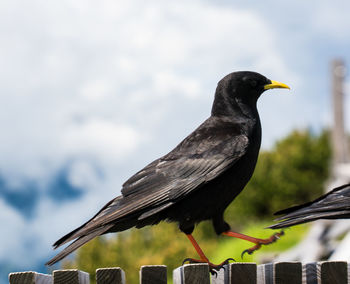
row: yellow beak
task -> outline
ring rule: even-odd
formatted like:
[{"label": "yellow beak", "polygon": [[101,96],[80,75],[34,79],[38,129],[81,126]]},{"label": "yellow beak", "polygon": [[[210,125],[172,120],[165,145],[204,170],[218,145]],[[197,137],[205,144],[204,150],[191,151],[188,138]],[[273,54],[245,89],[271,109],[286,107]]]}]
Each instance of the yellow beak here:
[{"label": "yellow beak", "polygon": [[265,91],[266,90],[276,88],[285,88],[289,89],[291,88],[287,85],[283,83],[271,80],[271,84],[268,84],[264,86]]}]

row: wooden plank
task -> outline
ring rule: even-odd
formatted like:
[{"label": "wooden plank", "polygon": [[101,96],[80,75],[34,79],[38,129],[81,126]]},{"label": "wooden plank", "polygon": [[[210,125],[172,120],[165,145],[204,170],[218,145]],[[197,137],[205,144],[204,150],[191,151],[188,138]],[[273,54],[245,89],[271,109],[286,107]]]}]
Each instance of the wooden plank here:
[{"label": "wooden plank", "polygon": [[179,267],[173,270],[173,284],[183,284],[183,282],[182,277],[183,279],[182,270],[183,270],[182,267]]},{"label": "wooden plank", "polygon": [[277,284],[302,284],[302,264],[299,262],[279,262],[274,264],[274,276],[275,280],[274,283]]},{"label": "wooden plank", "polygon": [[319,263],[315,262],[310,262],[312,263],[307,263],[303,265],[303,269],[302,282],[304,284],[316,284],[321,283],[320,268],[320,267]]},{"label": "wooden plank", "polygon": [[96,270],[96,280],[97,284],[125,284],[125,274],[123,270],[122,269],[118,267],[113,267],[115,268],[101,268]]},{"label": "wooden plank", "polygon": [[88,273],[75,269],[69,269],[67,270],[57,270],[53,271],[53,283],[56,284],[89,284],[90,282]]},{"label": "wooden plank", "polygon": [[178,268],[173,271],[173,280],[174,284],[210,284],[210,281],[209,268],[208,264],[204,264],[200,263],[201,264],[186,264],[183,266]]},{"label": "wooden plank", "polygon": [[257,284],[265,284],[265,272],[264,265],[258,265],[257,268]]},{"label": "wooden plank", "polygon": [[263,265],[265,270],[265,284],[273,284],[274,271],[274,267],[273,263],[268,263]]},{"label": "wooden plank", "polygon": [[324,284],[347,284],[348,282],[347,280],[348,278],[347,263],[342,261],[330,261],[328,262],[322,262],[321,265],[321,283]]},{"label": "wooden plank", "polygon": [[260,284],[274,284],[274,264],[272,263],[266,263],[268,264],[264,264],[258,265],[257,270],[257,283]]},{"label": "wooden plank", "polygon": [[9,283],[12,284],[51,284],[53,283],[52,276],[47,274],[43,274],[31,271],[27,271],[29,272],[20,272],[10,273],[9,276]]},{"label": "wooden plank", "polygon": [[229,279],[228,283],[233,284],[245,283],[248,284],[257,284],[257,265],[254,263],[242,263],[236,262],[238,263],[231,263],[229,266],[229,271],[230,271],[229,275]]},{"label": "wooden plank", "polygon": [[140,284],[167,284],[167,267],[164,265],[145,265],[147,266],[142,266],[140,270]]}]

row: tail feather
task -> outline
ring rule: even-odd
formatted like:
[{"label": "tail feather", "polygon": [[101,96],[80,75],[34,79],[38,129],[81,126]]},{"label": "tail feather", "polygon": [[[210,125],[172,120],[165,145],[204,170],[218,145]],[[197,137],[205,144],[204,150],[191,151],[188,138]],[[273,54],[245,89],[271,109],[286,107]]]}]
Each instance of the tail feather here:
[{"label": "tail feather", "polygon": [[55,249],[61,246],[66,243],[67,243],[84,235],[86,235],[87,232],[85,230],[88,224],[89,224],[102,212],[114,201],[120,197],[117,198],[110,201],[99,211],[89,220],[85,223],[79,227],[67,234],[62,237],[53,244],[54,249]]},{"label": "tail feather", "polygon": [[135,226],[135,227],[140,228],[147,225],[157,224],[164,218],[160,212],[167,208],[173,203],[167,204],[162,204],[159,206],[150,207],[142,209],[137,207],[135,209],[134,199],[125,201],[123,196],[119,196],[107,203],[97,214],[84,224],[61,238],[53,244],[55,249],[73,240],[73,242],[48,262],[45,264],[51,265],[57,262],[84,244],[97,236],[110,232],[120,232]]},{"label": "tail feather", "polygon": [[45,264],[50,266],[59,261],[80,247],[87,242],[109,230],[114,225],[112,224],[100,228],[95,230],[95,231],[89,233],[88,235],[82,236],[77,239],[63,250]]},{"label": "tail feather", "polygon": [[77,228],[69,233],[65,235],[54,243],[53,245],[54,249],[56,249],[60,246],[76,238],[75,236],[77,232],[79,232],[86,224],[86,223],[81,226]]}]

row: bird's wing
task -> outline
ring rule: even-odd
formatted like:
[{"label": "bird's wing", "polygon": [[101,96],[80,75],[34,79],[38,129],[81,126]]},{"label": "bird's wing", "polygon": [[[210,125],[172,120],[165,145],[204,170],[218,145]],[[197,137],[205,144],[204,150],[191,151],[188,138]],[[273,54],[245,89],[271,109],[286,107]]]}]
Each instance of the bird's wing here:
[{"label": "bird's wing", "polygon": [[184,140],[172,151],[163,157],[154,161],[133,176],[123,185],[122,194],[108,203],[90,220],[77,229],[62,238],[53,245],[57,247],[71,240],[85,235],[99,227],[103,226],[107,226],[112,223],[123,222],[130,217],[135,218],[140,220],[158,212],[170,206],[178,200],[183,198],[188,194],[197,189],[202,185],[218,176],[237,161],[246,153],[249,142],[248,136],[242,133],[242,128],[236,125],[221,123],[221,127],[214,123],[214,127],[208,127],[208,123],[205,123]]},{"label": "bird's wing", "polygon": [[94,219],[99,223],[107,224],[125,216],[139,212],[149,216],[149,210],[155,210],[154,213],[159,212],[158,208],[164,209],[170,205],[198,188],[202,185],[218,176],[245,154],[249,142],[247,136],[243,135],[238,135],[233,138],[222,140],[217,138],[213,139],[205,149],[197,150],[197,153],[184,155],[176,151],[155,161],[133,176],[124,184],[122,190],[123,198],[113,202]]},{"label": "bird's wing", "polygon": [[277,221],[282,220],[280,223],[271,226],[268,228],[280,228],[304,223],[320,219],[348,218],[350,217],[350,184],[347,184],[336,188],[324,195],[320,197],[313,201],[307,203],[282,210],[275,213],[276,215],[285,214],[285,215],[277,219]]}]

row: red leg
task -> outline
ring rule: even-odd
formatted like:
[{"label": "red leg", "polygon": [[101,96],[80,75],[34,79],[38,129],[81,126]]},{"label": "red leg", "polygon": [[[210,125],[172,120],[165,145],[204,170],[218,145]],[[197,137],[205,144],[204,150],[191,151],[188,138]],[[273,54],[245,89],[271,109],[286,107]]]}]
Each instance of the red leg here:
[{"label": "red leg", "polygon": [[207,258],[197,242],[191,234],[186,234],[186,235],[190,241],[197,252],[199,256],[203,263],[204,262],[205,262],[209,264],[210,263],[208,258]]},{"label": "red leg", "polygon": [[241,256],[242,256],[243,259],[244,253],[252,254],[255,251],[259,249],[261,246],[262,245],[267,245],[272,243],[276,241],[280,236],[284,235],[284,232],[282,231],[278,233],[273,234],[270,238],[264,239],[262,239],[256,238],[239,233],[231,231],[221,233],[224,235],[241,239],[251,242],[255,244],[255,246],[243,251]]},{"label": "red leg", "polygon": [[186,235],[190,241],[197,252],[200,258],[199,260],[197,259],[188,258],[183,261],[183,263],[187,262],[188,261],[191,263],[208,263],[208,264],[210,268],[210,272],[215,274],[215,271],[212,270],[220,270],[223,266],[224,265],[229,263],[229,260],[234,260],[230,258],[218,265],[211,263],[202,250],[197,242],[191,234],[186,234]]}]

